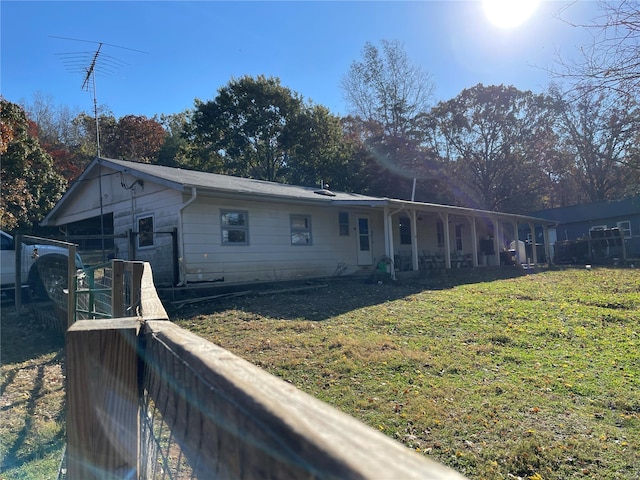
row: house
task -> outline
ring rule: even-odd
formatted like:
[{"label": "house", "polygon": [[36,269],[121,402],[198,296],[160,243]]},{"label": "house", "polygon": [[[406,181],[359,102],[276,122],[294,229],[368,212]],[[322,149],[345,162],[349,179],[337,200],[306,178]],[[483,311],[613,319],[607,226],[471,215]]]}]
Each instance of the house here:
[{"label": "house", "polygon": [[563,249],[565,253],[561,251],[556,252],[561,262],[565,256],[567,261],[587,261],[600,260],[613,262],[613,259],[625,259],[631,261],[640,259],[640,195],[615,201],[606,201],[545,210],[536,212],[535,216],[558,223],[555,228],[550,230],[551,242],[557,242],[557,249]]},{"label": "house", "polygon": [[[401,271],[416,271],[427,268],[450,268],[498,265],[517,234],[519,223],[542,228],[545,236],[555,223],[533,217],[332,191],[324,188],[297,186],[113,159],[95,158],[44,219],[43,226],[59,226],[68,236],[78,232],[109,235],[119,259],[150,261],[158,286],[220,281],[227,283],[258,282],[371,272],[384,268],[394,276]],[[549,259],[547,241],[544,248]]]}]

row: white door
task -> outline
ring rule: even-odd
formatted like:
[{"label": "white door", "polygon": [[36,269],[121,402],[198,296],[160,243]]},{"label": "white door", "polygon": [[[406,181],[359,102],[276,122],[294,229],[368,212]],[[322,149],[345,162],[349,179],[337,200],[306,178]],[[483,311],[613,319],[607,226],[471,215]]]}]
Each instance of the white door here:
[{"label": "white door", "polygon": [[357,218],[358,224],[358,265],[370,265],[373,263],[373,259],[371,249],[371,234],[369,224],[369,217],[363,216]]}]

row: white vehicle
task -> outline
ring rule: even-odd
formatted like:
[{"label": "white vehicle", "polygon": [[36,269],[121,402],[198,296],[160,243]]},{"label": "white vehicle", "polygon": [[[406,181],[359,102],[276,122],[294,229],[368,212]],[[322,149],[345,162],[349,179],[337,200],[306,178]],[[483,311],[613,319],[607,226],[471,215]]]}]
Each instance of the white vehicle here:
[{"label": "white vehicle", "polygon": [[[67,272],[68,260],[68,249],[59,246],[44,244],[28,245],[23,242],[21,256],[21,278],[22,288],[28,288],[29,295],[46,298],[51,296],[53,289],[60,290],[67,288],[68,278]],[[1,239],[0,256],[1,291],[12,295],[16,284],[16,252],[14,238],[4,231],[0,231]],[[75,265],[78,270],[83,268],[81,257],[76,253]]]}]

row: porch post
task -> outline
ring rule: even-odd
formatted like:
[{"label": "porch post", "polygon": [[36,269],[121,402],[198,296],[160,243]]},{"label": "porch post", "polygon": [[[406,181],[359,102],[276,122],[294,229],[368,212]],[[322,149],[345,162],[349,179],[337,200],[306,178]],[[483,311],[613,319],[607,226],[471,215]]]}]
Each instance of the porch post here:
[{"label": "porch post", "polygon": [[393,243],[393,236],[391,219],[391,215],[388,208],[386,206],[384,209],[384,226],[385,248],[385,253],[387,257],[391,260],[390,267],[390,274],[392,279],[396,280],[395,273],[395,267],[393,253],[394,248]]},{"label": "porch post", "polygon": [[498,219],[494,218],[493,217],[492,221],[494,229],[494,259],[497,263],[496,264],[500,267],[500,239],[499,241],[500,234],[499,223]]},{"label": "porch post", "polygon": [[531,233],[532,244],[532,248],[533,266],[537,265],[537,252],[536,241],[535,224],[531,223],[528,223]]},{"label": "porch post", "polygon": [[418,252],[418,246],[417,223],[417,213],[415,209],[411,209],[411,222],[412,244],[412,267],[413,271],[419,271]]},{"label": "porch post", "polygon": [[445,266],[447,269],[451,269],[451,257],[450,242],[449,219],[449,214],[444,212],[441,216],[443,223],[444,236],[445,244],[445,250],[444,254],[445,260]]},{"label": "porch post", "polygon": [[543,225],[543,231],[545,250],[545,254],[546,262],[549,266],[553,264],[553,259],[551,255],[551,247],[550,243],[549,230],[547,225]]},{"label": "porch post", "polygon": [[472,216],[468,218],[470,218],[471,228],[472,243],[473,247],[472,254],[472,262],[473,267],[478,267],[478,246],[479,248],[477,234],[476,218]]}]

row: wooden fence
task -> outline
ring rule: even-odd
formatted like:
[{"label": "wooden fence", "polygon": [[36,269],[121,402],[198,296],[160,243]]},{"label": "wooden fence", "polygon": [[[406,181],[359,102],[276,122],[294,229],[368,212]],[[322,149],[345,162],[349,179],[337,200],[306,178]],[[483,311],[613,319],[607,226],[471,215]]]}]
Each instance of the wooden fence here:
[{"label": "wooden fence", "polygon": [[148,264],[144,264],[138,291],[139,305],[136,316],[113,319],[76,321],[67,332],[67,376],[68,416],[67,479],[139,478],[247,478],[300,479],[333,478],[346,479],[379,478],[462,479],[461,475],[412,451],[394,440],[329,406],[231,353],[171,323],[156,294]]}]

